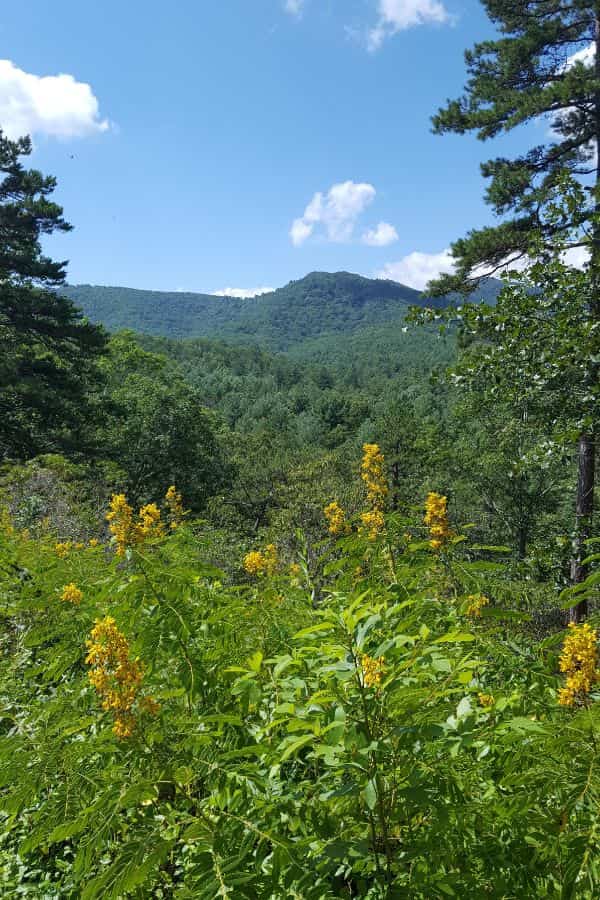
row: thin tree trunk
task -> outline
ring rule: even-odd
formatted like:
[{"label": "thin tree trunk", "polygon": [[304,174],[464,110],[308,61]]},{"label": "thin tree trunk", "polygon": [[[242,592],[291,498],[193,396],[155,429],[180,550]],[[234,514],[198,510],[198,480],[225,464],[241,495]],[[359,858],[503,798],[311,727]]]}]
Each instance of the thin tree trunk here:
[{"label": "thin tree trunk", "polygon": [[[582,434],[579,439],[578,454],[578,478],[576,504],[576,518],[574,542],[574,553],[571,565],[571,582],[575,585],[584,581],[588,573],[588,566],[583,564],[583,560],[588,554],[586,542],[591,536],[591,527],[594,508],[595,460],[595,445],[593,437],[588,434]],[[580,621],[587,613],[587,601],[583,600],[569,610],[569,620],[576,623]]]},{"label": "thin tree trunk", "polygon": [[[586,542],[591,536],[592,522],[594,509],[595,465],[595,431],[596,411],[594,408],[592,418],[594,431],[582,433],[579,437],[578,446],[578,473],[573,557],[571,563],[571,581],[573,585],[581,584],[589,573],[589,567],[583,564],[583,559],[589,554]],[[593,227],[590,267],[590,276],[592,280],[592,294],[589,313],[591,321],[600,321],[600,223],[597,218]],[[600,216],[600,91],[595,92],[596,168],[596,195],[594,199],[596,216]],[[595,75],[600,81],[600,2],[596,2],[595,9]],[[569,610],[569,621],[578,623],[587,615],[588,605],[586,600],[582,600],[575,606]],[[594,361],[589,364],[588,378],[589,388],[593,391],[598,377],[598,364]]]},{"label": "thin tree trunk", "polygon": [[393,511],[397,511],[399,509],[400,501],[399,493],[400,487],[400,467],[398,458],[400,450],[400,445],[398,441],[394,448],[395,458],[391,468],[392,494],[391,501],[391,507]]},{"label": "thin tree trunk", "polygon": [[519,560],[525,560],[527,553],[528,533],[527,528],[523,526],[519,526],[517,533],[517,552]]}]

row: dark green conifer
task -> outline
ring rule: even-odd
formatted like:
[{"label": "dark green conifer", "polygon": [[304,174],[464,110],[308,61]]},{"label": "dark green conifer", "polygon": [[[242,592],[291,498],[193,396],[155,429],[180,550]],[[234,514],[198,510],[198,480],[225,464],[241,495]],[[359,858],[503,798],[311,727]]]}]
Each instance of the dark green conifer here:
[{"label": "dark green conifer", "polygon": [[97,408],[91,393],[97,380],[96,360],[103,351],[106,339],[103,331],[85,321],[70,301],[57,292],[65,280],[65,262],[55,262],[43,253],[41,242],[43,237],[57,231],[68,231],[72,227],[64,220],[62,208],[50,199],[56,185],[55,179],[22,165],[20,158],[31,154],[30,138],[11,141],[0,131],[0,258],[0,459],[33,457],[39,453],[58,450],[71,451],[84,449],[89,443],[90,427]]},{"label": "dark green conifer", "polygon": [[588,183],[587,203],[572,211],[572,223],[584,225],[593,221],[597,206],[596,186],[600,176],[597,148],[600,131],[600,79],[599,56],[594,50],[600,33],[600,3],[589,0],[534,0],[518,3],[511,0],[483,0],[483,4],[500,33],[499,39],[480,42],[465,54],[469,78],[462,98],[451,101],[432,118],[436,134],[473,132],[485,141],[532,121],[546,120],[539,134],[545,136],[545,142],[514,158],[498,157],[483,163],[481,172],[489,181],[485,198],[502,221],[492,226],[474,230],[451,246],[457,272],[436,282],[437,292],[464,288],[483,267],[489,274],[526,254],[533,231],[549,237],[562,227],[560,222],[549,221],[539,214],[568,170]]},{"label": "dark green conifer", "polygon": [[[465,54],[469,78],[462,98],[452,101],[433,118],[434,132],[476,133],[481,140],[488,140],[530,122],[543,120],[547,139],[516,158],[497,157],[482,164],[482,173],[489,181],[485,198],[501,220],[495,225],[474,230],[452,245],[456,273],[442,278],[431,286],[435,292],[466,291],[483,272],[490,275],[525,256],[534,234],[541,245],[575,229],[571,247],[584,246],[590,249],[589,276],[591,285],[589,309],[591,328],[600,324],[600,222],[599,213],[600,163],[600,3],[595,0],[482,0],[488,14],[500,33],[498,39],[481,42]],[[585,557],[594,506],[596,435],[599,415],[593,400],[600,354],[593,351],[586,362],[589,403],[580,412],[585,425],[578,442],[578,476],[572,580],[577,584],[586,577]],[[586,187],[583,203],[566,208],[564,218],[543,215],[567,174],[579,178]],[[585,610],[580,604],[573,616],[578,619]]]}]

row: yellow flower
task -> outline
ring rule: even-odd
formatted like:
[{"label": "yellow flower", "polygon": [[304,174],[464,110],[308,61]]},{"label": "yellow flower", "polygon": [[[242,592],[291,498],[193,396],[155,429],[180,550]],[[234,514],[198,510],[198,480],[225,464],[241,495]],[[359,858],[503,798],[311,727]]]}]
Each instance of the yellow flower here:
[{"label": "yellow flower", "polygon": [[5,507],[0,507],[0,531],[3,531],[9,538],[15,534],[15,530],[11,517],[9,509]]},{"label": "yellow flower", "polygon": [[83,592],[73,583],[68,583],[63,589],[61,596],[61,601],[72,603],[74,605],[79,605],[83,597]]},{"label": "yellow flower", "polygon": [[447,510],[447,497],[431,491],[426,498],[424,523],[428,527],[430,535],[430,545],[433,550],[440,550],[453,534],[449,526]]},{"label": "yellow flower", "polygon": [[115,717],[115,722],[113,726],[113,733],[120,739],[127,739],[133,735],[135,728],[135,718],[126,714],[120,714]]},{"label": "yellow flower", "polygon": [[384,468],[384,457],[378,444],[363,444],[363,457],[361,465],[361,477],[367,489],[367,498],[370,506],[374,509],[383,509],[388,491]]},{"label": "yellow flower", "polygon": [[367,489],[367,501],[370,508],[359,516],[362,524],[360,530],[366,532],[370,541],[375,541],[378,535],[384,531],[385,527],[384,511],[386,499],[388,492],[384,468],[384,458],[378,444],[363,444],[363,457],[361,465],[361,477]]},{"label": "yellow flower", "polygon": [[123,556],[127,549],[150,540],[161,538],[164,534],[164,528],[161,518],[161,512],[155,503],[147,504],[139,509],[138,521],[134,521],[132,508],[128,503],[124,494],[114,494],[111,499],[110,506],[106,518],[109,523],[109,529],[115,541],[117,556]]},{"label": "yellow flower", "polygon": [[94,538],[93,538],[89,540],[89,547],[92,548],[96,548],[99,544],[99,543],[98,539]]},{"label": "yellow flower", "polygon": [[64,542],[60,542],[55,544],[55,551],[56,555],[60,558],[66,558],[73,547],[72,541],[66,541]]},{"label": "yellow flower", "polygon": [[108,616],[101,620],[97,620],[91,632],[91,639],[85,642],[88,648],[86,663],[91,667],[87,677],[101,699],[102,708],[115,716],[113,731],[120,738],[130,737],[135,732],[136,720],[135,711],[137,702],[137,708],[151,714],[156,714],[159,705],[150,697],[139,697],[144,674],[139,658],[131,659],[129,644],[124,634],[117,628],[114,618]]},{"label": "yellow flower", "polygon": [[255,575],[262,573],[264,566],[264,558],[261,551],[250,551],[244,558],[243,564],[244,568],[248,574]]},{"label": "yellow flower", "polygon": [[469,595],[466,599],[467,604],[465,612],[467,616],[476,617],[481,617],[481,610],[491,602],[484,594],[477,594],[475,595]]},{"label": "yellow flower", "polygon": [[135,541],[135,529],[133,521],[133,511],[124,494],[114,494],[111,499],[108,513],[106,514],[106,518],[109,523],[109,529],[115,540],[117,556],[123,556],[127,548],[131,546]]},{"label": "yellow flower", "polygon": [[271,576],[275,574],[279,561],[277,550],[274,544],[268,544],[264,551],[250,551],[244,558],[243,564],[245,571],[249,574],[257,576],[263,574]]},{"label": "yellow flower", "polygon": [[323,512],[328,524],[329,534],[338,535],[348,533],[350,529],[346,520],[345,513],[342,507],[334,500],[324,508]]},{"label": "yellow flower", "polygon": [[495,699],[492,694],[482,693],[478,693],[478,699],[481,706],[488,708],[495,704]]},{"label": "yellow flower", "polygon": [[361,513],[360,517],[362,525],[360,530],[368,532],[368,539],[371,541],[375,541],[380,533],[382,533],[385,527],[385,521],[383,513],[377,509],[372,510]]},{"label": "yellow flower", "polygon": [[158,507],[154,502],[141,507],[138,516],[139,521],[136,525],[136,537],[138,543],[142,543],[148,539],[155,539],[163,536],[164,532],[164,527],[161,521],[161,513]]},{"label": "yellow flower", "polygon": [[577,702],[582,702],[600,677],[597,667],[598,658],[597,651],[597,632],[587,623],[579,625],[569,623],[569,632],[564,642],[559,661],[559,667],[561,672],[566,675],[565,686],[560,689],[558,701],[562,706],[573,706]]},{"label": "yellow flower", "polygon": [[366,654],[362,654],[360,662],[361,666],[363,683],[365,687],[380,687],[385,668],[383,657],[373,658]]},{"label": "yellow flower", "polygon": [[175,485],[171,485],[166,492],[165,499],[167,505],[170,524],[170,528],[174,531],[182,522],[187,513],[183,508],[182,495],[176,489]]}]

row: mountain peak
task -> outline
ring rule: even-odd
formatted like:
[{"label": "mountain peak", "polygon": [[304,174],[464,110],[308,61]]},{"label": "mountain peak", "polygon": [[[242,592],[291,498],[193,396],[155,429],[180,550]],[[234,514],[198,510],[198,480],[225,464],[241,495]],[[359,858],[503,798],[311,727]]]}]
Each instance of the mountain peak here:
[{"label": "mountain peak", "polygon": [[[410,305],[422,305],[426,302],[419,291],[394,281],[370,278],[347,272],[322,272],[314,271],[272,292],[256,296],[251,302],[237,298],[201,294],[137,290],[126,288],[83,285],[67,287],[64,291],[91,321],[103,323],[109,330],[132,329],[142,333],[177,338],[202,337],[257,344],[276,350],[286,350],[305,341],[328,335],[347,335],[365,327],[380,325],[399,327]],[[444,300],[437,300],[436,305],[442,305]]]}]

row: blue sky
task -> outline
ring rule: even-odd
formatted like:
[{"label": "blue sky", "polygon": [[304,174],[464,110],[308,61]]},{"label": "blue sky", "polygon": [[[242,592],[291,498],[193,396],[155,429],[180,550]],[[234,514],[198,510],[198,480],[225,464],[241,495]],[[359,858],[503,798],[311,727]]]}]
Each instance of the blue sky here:
[{"label": "blue sky", "polygon": [[72,0],[30,0],[4,7],[0,19],[4,61],[0,63],[0,124],[10,133],[32,130],[35,147],[33,165],[58,177],[57,197],[76,230],[49,242],[52,255],[69,259],[69,281],[159,289],[214,292],[228,288],[276,287],[316,269],[388,274],[421,288],[424,277],[437,271],[450,240],[489,220],[478,161],[518,145],[515,135],[487,145],[468,137],[431,135],[429,117],[446,99],[460,94],[465,77],[463,50],[492,31],[477,0],[253,0],[174,0],[170,3],[105,0],[95,3]]}]

